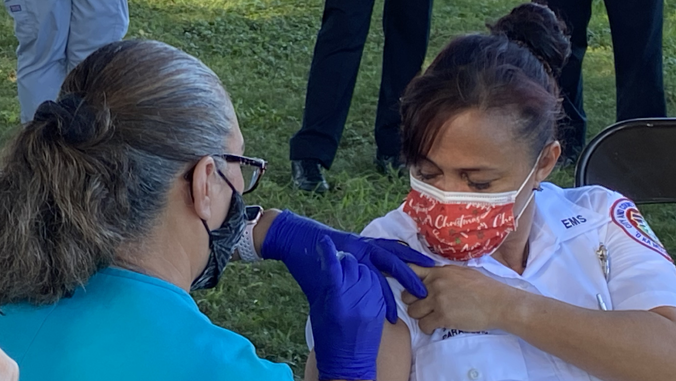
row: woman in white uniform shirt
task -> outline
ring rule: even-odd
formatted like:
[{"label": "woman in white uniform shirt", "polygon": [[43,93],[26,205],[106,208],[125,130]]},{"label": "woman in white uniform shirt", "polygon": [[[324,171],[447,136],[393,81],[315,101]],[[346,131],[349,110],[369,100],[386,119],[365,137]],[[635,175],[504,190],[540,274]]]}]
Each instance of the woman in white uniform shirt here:
[{"label": "woman in white uniform shirt", "polygon": [[[562,151],[554,136],[560,105],[555,78],[571,49],[562,26],[550,9],[533,3],[519,6],[492,26],[490,35],[459,36],[444,49],[427,70],[410,84],[402,100],[404,156],[411,169],[411,192],[401,207],[372,222],[362,233],[368,236],[402,240],[436,260],[438,268],[416,269],[428,288],[429,296],[421,301],[403,291],[399,304],[399,323],[385,327],[378,362],[378,380],[440,381],[445,380],[672,380],[676,372],[676,272],[669,256],[630,200],[601,186],[565,190],[546,182]],[[313,364],[310,360],[305,377],[314,378]],[[403,290],[396,281],[390,282],[394,290]]]}]

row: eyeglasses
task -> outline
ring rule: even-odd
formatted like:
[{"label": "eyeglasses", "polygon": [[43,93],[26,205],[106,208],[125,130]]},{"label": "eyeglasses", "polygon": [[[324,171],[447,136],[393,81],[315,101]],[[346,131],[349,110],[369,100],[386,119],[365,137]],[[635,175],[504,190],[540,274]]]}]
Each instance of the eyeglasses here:
[{"label": "eyeglasses", "polygon": [[230,154],[220,154],[218,155],[213,155],[223,158],[226,162],[233,163],[239,163],[244,181],[244,189],[242,194],[246,194],[251,192],[257,188],[261,178],[265,172],[267,167],[267,163],[264,159],[254,158]]},{"label": "eyeglasses", "polygon": [[[265,172],[267,167],[267,163],[265,160],[257,158],[253,158],[231,154],[214,154],[213,156],[221,158],[229,163],[239,163],[244,182],[244,189],[242,194],[246,194],[255,190],[259,183],[260,179]],[[183,176],[187,181],[191,182],[194,171],[194,167]]]}]

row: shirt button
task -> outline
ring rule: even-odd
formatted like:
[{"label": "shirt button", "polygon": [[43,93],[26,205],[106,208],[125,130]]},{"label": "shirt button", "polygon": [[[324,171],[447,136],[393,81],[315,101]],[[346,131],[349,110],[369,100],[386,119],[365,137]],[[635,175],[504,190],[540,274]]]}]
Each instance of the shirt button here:
[{"label": "shirt button", "polygon": [[471,380],[475,380],[479,378],[480,376],[480,375],[479,371],[475,369],[471,369],[468,373],[468,378]]}]

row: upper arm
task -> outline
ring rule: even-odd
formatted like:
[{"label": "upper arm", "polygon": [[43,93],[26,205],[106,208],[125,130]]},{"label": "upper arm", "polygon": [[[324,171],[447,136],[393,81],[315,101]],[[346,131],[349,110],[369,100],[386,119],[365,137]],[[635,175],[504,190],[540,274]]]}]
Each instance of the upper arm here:
[{"label": "upper arm", "polygon": [[[385,323],[377,360],[377,381],[408,381],[411,368],[411,341],[408,328],[403,321],[399,320],[395,325]],[[318,381],[318,374],[315,355],[313,349],[309,354],[305,369],[305,381]]]},{"label": "upper arm", "polygon": [[319,378],[318,373],[315,354],[314,349],[312,349],[309,354],[306,362],[304,376],[304,381],[318,381]]},{"label": "upper arm", "polygon": [[633,203],[626,199],[621,199],[612,204],[610,212],[612,220],[608,226],[606,241],[611,268],[610,279],[608,284],[612,299],[614,308],[620,310],[650,310],[664,306],[676,306],[676,269],[663,247]]},{"label": "upper arm", "polygon": [[386,322],[384,328],[377,363],[377,377],[378,381],[408,381],[410,376],[412,352],[411,338],[408,327],[402,320],[398,320],[396,324],[393,325]]}]

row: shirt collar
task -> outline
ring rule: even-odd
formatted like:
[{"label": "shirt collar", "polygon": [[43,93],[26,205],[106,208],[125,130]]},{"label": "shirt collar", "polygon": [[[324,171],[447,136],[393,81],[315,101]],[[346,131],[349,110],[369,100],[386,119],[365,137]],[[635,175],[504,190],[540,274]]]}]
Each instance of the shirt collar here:
[{"label": "shirt collar", "polygon": [[542,183],[542,192],[537,192],[535,196],[536,209],[531,230],[531,242],[545,238],[545,235],[551,235],[557,242],[563,242],[596,228],[600,225],[607,222],[609,218],[608,215],[602,214],[590,208],[583,207],[567,198],[565,194],[565,190],[550,183]]},{"label": "shirt collar", "polygon": [[[534,198],[536,206],[530,234],[531,249],[524,277],[538,270],[547,261],[551,254],[557,252],[557,247],[564,242],[594,229],[607,221],[609,217],[599,213],[592,209],[583,207],[568,199],[565,194],[565,190],[549,183],[542,183],[542,192],[537,192]],[[519,278],[518,274],[500,263],[491,256],[484,256],[465,262],[468,267],[482,268],[498,276],[506,278]]]}]

